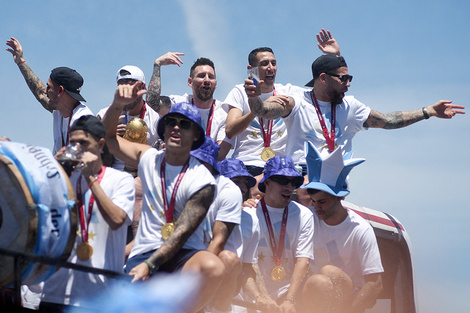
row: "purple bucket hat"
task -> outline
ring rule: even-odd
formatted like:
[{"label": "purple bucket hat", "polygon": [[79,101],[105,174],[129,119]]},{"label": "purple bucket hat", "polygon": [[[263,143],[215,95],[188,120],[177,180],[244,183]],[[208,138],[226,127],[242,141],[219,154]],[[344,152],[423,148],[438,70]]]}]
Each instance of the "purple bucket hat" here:
[{"label": "purple bucket hat", "polygon": [[231,179],[235,177],[248,177],[248,188],[252,188],[256,184],[256,180],[248,171],[242,161],[234,158],[228,158],[218,163],[219,169],[220,174]]},{"label": "purple bucket hat", "polygon": [[265,180],[272,176],[277,176],[296,177],[300,178],[296,181],[297,185],[296,188],[300,187],[305,179],[303,177],[295,168],[294,162],[290,156],[275,156],[267,161],[265,165],[263,170],[264,176],[258,184],[258,188],[261,192],[265,193],[265,186],[264,184]]},{"label": "purple bucket hat", "polygon": [[162,140],[164,139],[163,136],[165,128],[165,123],[164,121],[167,116],[172,115],[180,115],[184,116],[193,122],[196,127],[200,132],[201,135],[198,141],[194,142],[192,146],[192,150],[199,148],[203,144],[205,140],[204,134],[205,134],[204,130],[201,124],[201,118],[199,110],[194,104],[190,103],[183,102],[173,105],[167,114],[160,118],[157,127],[157,133]]},{"label": "purple bucket hat", "polygon": [[205,135],[205,140],[203,144],[198,148],[190,152],[190,155],[194,157],[200,161],[210,164],[218,173],[220,173],[217,161],[219,149],[219,145],[209,136]]}]

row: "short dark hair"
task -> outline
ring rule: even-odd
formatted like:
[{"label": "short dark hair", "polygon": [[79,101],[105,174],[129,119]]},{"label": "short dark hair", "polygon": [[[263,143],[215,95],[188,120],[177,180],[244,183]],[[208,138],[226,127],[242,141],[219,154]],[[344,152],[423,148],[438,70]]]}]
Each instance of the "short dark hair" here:
[{"label": "short dark hair", "polygon": [[273,54],[274,55],[273,51],[271,48],[267,47],[260,47],[251,51],[248,57],[248,61],[249,65],[253,66],[257,66],[257,54],[263,52],[269,52]]},{"label": "short dark hair", "polygon": [[308,187],[307,192],[309,195],[313,195],[321,191],[321,190],[309,188]]},{"label": "short dark hair", "polygon": [[88,133],[98,142],[101,138],[105,138],[106,132],[105,126],[100,119],[92,115],[85,115],[76,120],[72,126],[71,125],[70,132],[78,130],[82,130]]},{"label": "short dark hair", "polygon": [[207,65],[213,68],[213,69],[215,73],[215,66],[213,62],[209,59],[204,57],[201,57],[197,59],[191,67],[190,72],[190,77],[193,77],[194,73],[196,67],[199,66]]}]

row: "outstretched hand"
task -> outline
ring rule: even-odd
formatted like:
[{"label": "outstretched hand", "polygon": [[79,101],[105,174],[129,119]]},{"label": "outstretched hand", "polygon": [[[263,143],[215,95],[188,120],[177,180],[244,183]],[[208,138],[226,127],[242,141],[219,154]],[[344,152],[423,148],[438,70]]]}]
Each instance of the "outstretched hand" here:
[{"label": "outstretched hand", "polygon": [[427,108],[428,112],[431,116],[435,116],[439,118],[451,119],[454,115],[459,114],[465,114],[465,111],[462,110],[466,108],[465,107],[460,105],[454,105],[451,100],[441,100],[430,106]]},{"label": "outstretched hand", "polygon": [[167,52],[167,53],[161,56],[155,60],[155,64],[161,66],[170,65],[174,64],[180,66],[184,62],[180,59],[179,55],[180,56],[186,55],[184,53],[176,52]]},{"label": "outstretched hand", "polygon": [[318,46],[321,51],[325,54],[333,54],[339,56],[340,56],[340,49],[338,44],[336,40],[334,39],[329,30],[327,32],[326,30],[322,28],[322,29],[316,36],[318,42]]},{"label": "outstretched hand", "polygon": [[147,93],[147,90],[143,89],[142,86],[143,82],[138,81],[131,85],[129,84],[124,84],[118,85],[115,94],[113,103],[118,105],[121,108],[128,104],[129,104],[135,101],[140,97]]},{"label": "outstretched hand", "polygon": [[6,51],[10,52],[13,56],[14,62],[17,64],[23,61],[24,61],[23,54],[23,49],[20,43],[16,38],[12,37],[11,36],[9,41],[8,39],[6,42],[7,47],[8,46],[12,48],[10,49],[7,48]]}]

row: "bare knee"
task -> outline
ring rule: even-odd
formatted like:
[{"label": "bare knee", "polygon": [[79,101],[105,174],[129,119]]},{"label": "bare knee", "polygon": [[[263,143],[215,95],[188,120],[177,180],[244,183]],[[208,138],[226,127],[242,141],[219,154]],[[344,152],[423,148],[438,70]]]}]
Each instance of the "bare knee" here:
[{"label": "bare knee", "polygon": [[242,263],[241,261],[236,254],[232,252],[227,250],[222,250],[224,251],[220,252],[218,256],[223,263],[225,267],[225,271],[228,273],[233,273],[237,275],[241,272],[242,268]]}]

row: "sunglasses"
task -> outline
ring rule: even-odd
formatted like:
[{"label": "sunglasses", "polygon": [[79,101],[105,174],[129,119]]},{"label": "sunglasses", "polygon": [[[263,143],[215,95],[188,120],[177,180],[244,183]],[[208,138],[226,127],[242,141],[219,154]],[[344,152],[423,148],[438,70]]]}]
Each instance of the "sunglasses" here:
[{"label": "sunglasses", "polygon": [[280,176],[272,176],[268,178],[272,179],[271,180],[283,186],[285,186],[289,184],[289,182],[292,186],[297,187],[302,183],[299,184],[300,177],[288,178],[290,177]]},{"label": "sunglasses", "polygon": [[341,80],[342,83],[346,83],[347,81],[351,82],[353,78],[353,76],[349,75],[341,75],[330,73],[324,73],[330,76],[337,77]]},{"label": "sunglasses", "polygon": [[165,125],[169,127],[174,127],[177,123],[181,129],[186,129],[184,130],[190,129],[193,123],[193,122],[189,120],[184,118],[170,117],[166,117],[164,121],[165,121]]}]

